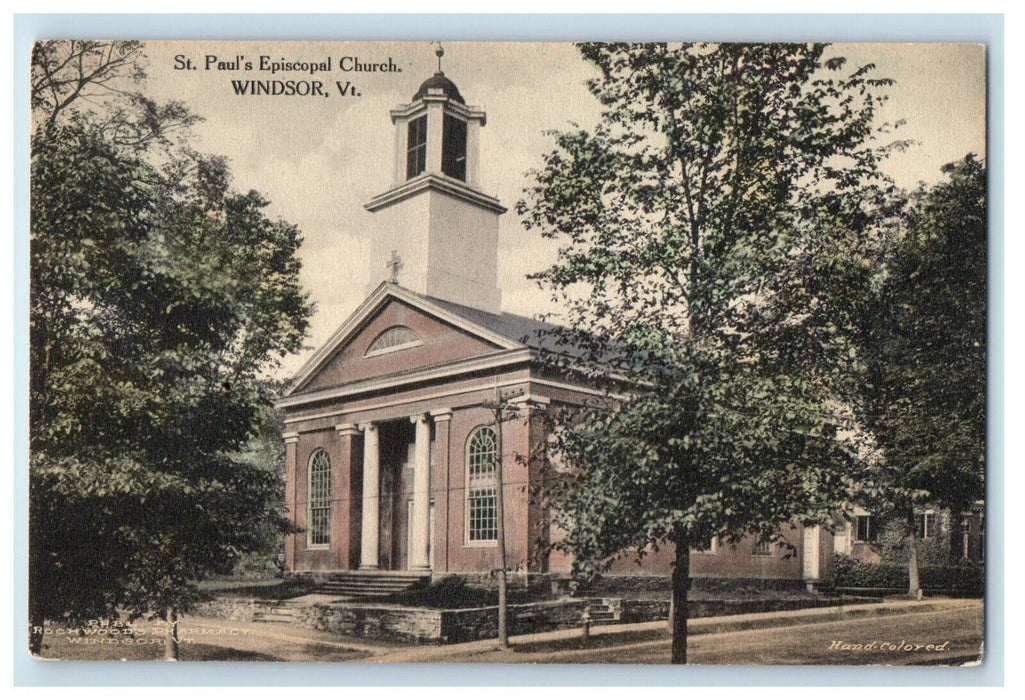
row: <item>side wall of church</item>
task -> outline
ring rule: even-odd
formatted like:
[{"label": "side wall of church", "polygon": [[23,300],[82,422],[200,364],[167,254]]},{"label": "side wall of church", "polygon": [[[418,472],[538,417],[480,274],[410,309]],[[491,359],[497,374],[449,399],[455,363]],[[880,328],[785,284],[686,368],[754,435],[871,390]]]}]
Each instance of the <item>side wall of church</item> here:
[{"label": "side wall of church", "polygon": [[[476,429],[493,423],[493,414],[488,409],[478,406],[452,410],[451,428],[447,474],[448,483],[447,524],[447,555],[443,561],[435,560],[436,572],[487,572],[499,567],[499,552],[496,542],[474,542],[469,539],[469,526],[467,520],[467,441]],[[520,463],[516,456],[528,454],[530,430],[525,420],[513,419],[503,425],[503,489],[505,510],[507,567],[525,570],[529,560],[528,518],[529,489],[527,468]],[[440,470],[435,470],[435,478],[441,478]]]},{"label": "side wall of church", "polygon": [[[332,428],[298,434],[293,457],[289,454],[288,474],[295,474],[287,494],[292,498],[286,505],[295,525],[299,532],[286,538],[286,566],[292,570],[305,571],[335,570],[353,568],[358,563],[359,529],[361,510],[362,471],[358,449],[353,449],[355,437],[342,434]],[[331,462],[330,531],[330,545],[311,544],[308,523],[310,501],[309,486],[309,470],[311,459],[316,451],[322,449],[326,451]]]},{"label": "side wall of church", "polygon": [[[323,421],[302,422],[286,453],[289,478],[288,503],[297,527],[306,531],[309,505],[309,463],[316,449],[326,449],[332,464],[331,544],[312,545],[307,531],[288,537],[285,562],[292,571],[352,570],[359,567],[362,506],[362,436],[357,430],[341,431]],[[436,401],[452,413],[433,417],[431,457],[431,491],[433,530],[431,558],[435,576],[451,573],[488,573],[500,565],[497,543],[470,541],[467,517],[467,441],[476,429],[493,423],[493,413],[480,404],[490,399],[490,391],[480,390]],[[530,496],[553,475],[554,466],[541,459],[528,459],[537,455],[546,435],[542,415],[533,409],[503,425],[503,465],[507,566],[514,571],[570,573],[572,557],[557,550],[546,552],[541,543],[561,538],[558,528],[547,523],[550,515]],[[381,424],[381,415],[363,412],[348,415],[345,420],[379,422],[381,443],[380,564],[383,569],[407,569],[408,502],[412,497],[412,432],[407,418],[390,418]],[[721,542],[691,553],[692,576],[802,580],[803,529],[794,526],[785,535],[794,550],[775,544],[768,553],[756,552],[756,539],[750,536],[733,545]],[[625,554],[609,569],[611,574],[669,575],[675,555],[672,545],[646,552],[639,565],[635,554]],[[558,403],[578,402],[584,395],[531,383],[525,376],[522,391]],[[411,403],[399,413],[432,410],[428,404]],[[831,557],[829,536],[824,534],[820,561]]]}]

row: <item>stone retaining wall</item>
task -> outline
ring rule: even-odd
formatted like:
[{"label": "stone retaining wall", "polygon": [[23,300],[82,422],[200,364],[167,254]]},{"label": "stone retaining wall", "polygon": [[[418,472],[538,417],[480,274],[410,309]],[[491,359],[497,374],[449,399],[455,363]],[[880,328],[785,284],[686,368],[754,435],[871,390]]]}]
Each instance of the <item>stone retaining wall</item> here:
[{"label": "stone retaining wall", "polygon": [[436,643],[442,640],[442,610],[422,608],[406,608],[399,606],[381,606],[337,603],[329,605],[311,605],[297,610],[297,620],[304,626],[345,636],[423,643]]},{"label": "stone retaining wall", "polygon": [[273,601],[268,601],[224,596],[200,603],[191,612],[199,616],[248,622],[252,621],[256,612],[268,612],[279,604]]},{"label": "stone retaining wall", "polygon": [[[338,602],[291,607],[297,623],[305,627],[351,637],[421,643],[456,643],[497,638],[497,606],[460,609],[413,608],[394,605]],[[566,598],[560,600],[509,606],[508,628],[510,636],[580,627],[586,603],[583,599]],[[690,600],[689,605],[690,618],[800,609],[834,605],[850,601],[835,598],[788,600]],[[258,609],[267,612],[279,605],[274,602],[224,598],[201,604],[195,612],[200,615],[250,622]],[[622,616],[620,622],[627,623],[668,620],[669,600],[624,600],[621,604]]]},{"label": "stone retaining wall", "polygon": [[[553,602],[513,605],[509,605],[507,623],[509,635],[517,635],[580,627],[586,603],[581,600],[567,599]],[[444,643],[456,643],[484,639],[497,638],[497,606],[458,610],[442,610],[442,636],[440,641]]]}]

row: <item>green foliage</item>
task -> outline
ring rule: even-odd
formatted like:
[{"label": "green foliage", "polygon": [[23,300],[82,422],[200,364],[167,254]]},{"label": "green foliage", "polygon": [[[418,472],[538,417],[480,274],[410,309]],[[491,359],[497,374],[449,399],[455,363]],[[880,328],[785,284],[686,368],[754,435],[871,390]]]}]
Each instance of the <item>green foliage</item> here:
[{"label": "green foliage", "polygon": [[[951,548],[951,525],[949,517],[945,514],[938,514],[938,535],[923,539],[916,539],[915,547],[918,560],[924,566],[938,566],[952,563],[953,558]],[[893,520],[882,526],[878,539],[878,551],[882,562],[900,564],[906,567],[909,561],[910,551],[907,526],[903,521]]]},{"label": "green foliage", "polygon": [[180,102],[157,103],[137,88],[146,78],[144,48],[142,41],[119,41],[71,40],[67,41],[39,41],[33,45],[31,103],[34,121],[45,130],[61,123],[86,121],[111,143],[120,147],[142,152],[157,144],[166,147],[172,145],[174,138],[200,120]]},{"label": "green foliage", "polygon": [[[834,561],[834,585],[843,588],[881,588],[901,590],[908,590],[908,567],[903,564],[874,563],[864,562],[852,557],[838,555]],[[956,595],[982,596],[984,589],[984,567],[974,565],[948,566],[923,566],[920,573],[922,588],[934,592],[940,592]]]},{"label": "green foliage", "polygon": [[673,661],[686,662],[686,598],[689,547],[717,536],[728,542],[748,533],[779,541],[779,527],[788,521],[827,522],[851,485],[860,432],[850,409],[860,359],[856,335],[860,307],[848,290],[871,275],[866,260],[847,254],[851,242],[870,238],[879,210],[888,203],[891,187],[879,170],[880,159],[903,143],[882,141],[891,128],[875,121],[888,80],[873,77],[871,64],[848,71],[844,58],[826,58],[826,46],[817,44],[583,44],[580,51],[601,73],[588,86],[604,108],[597,128],[555,133],[556,149],[547,155],[518,209],[529,228],[560,242],[559,261],[536,277],[566,309],[559,345],[573,349],[571,362],[554,362],[560,372],[572,371],[619,394],[611,400],[554,415],[552,454],[567,467],[546,491],[578,573],[593,575],[626,548],[639,552],[675,543]]},{"label": "green foliage", "polygon": [[[384,601],[412,607],[421,607],[451,609],[494,606],[498,604],[498,591],[493,589],[468,586],[464,577],[456,575],[449,575],[425,585],[389,595]],[[531,602],[537,598],[525,590],[514,590],[509,593],[510,602],[515,603]]]},{"label": "green foliage", "polygon": [[[986,166],[970,154],[961,161],[944,166],[945,181],[933,187],[922,186],[907,199],[898,215],[903,228],[880,258],[879,275],[864,294],[868,301],[862,322],[865,369],[863,420],[872,432],[878,453],[858,483],[857,500],[875,513],[910,524],[917,507],[933,504],[959,513],[984,496],[986,408]],[[936,543],[926,543],[924,555],[909,539],[902,554],[912,570],[919,560],[932,561],[941,554]]]},{"label": "green foliage", "polygon": [[[54,85],[53,65],[77,54],[85,62],[80,79],[105,72],[87,62],[119,55],[119,44],[88,43],[88,52],[76,54],[73,42],[37,44],[34,80],[37,127],[32,140],[30,353],[31,615],[71,621],[126,612],[132,615],[186,608],[197,596],[195,582],[212,573],[229,571],[243,553],[266,548],[284,528],[281,460],[270,403],[273,388],[263,377],[283,356],[300,349],[311,308],[298,283],[300,234],[293,225],[265,218],[266,201],[256,192],[232,193],[223,159],[194,153],[184,140],[167,136],[170,124],[138,104],[145,98],[126,89],[140,77],[133,59],[115,70],[120,83],[109,111],[86,111],[80,102],[57,99],[74,81]],[[123,142],[110,119],[125,112],[150,125],[149,135]]]},{"label": "green foliage", "polygon": [[826,522],[848,487],[855,446],[848,437],[854,420],[845,401],[858,384],[852,377],[860,357],[851,332],[857,309],[838,303],[848,285],[871,274],[867,264],[844,254],[851,240],[866,237],[889,187],[877,169],[888,148],[874,119],[887,80],[873,78],[870,65],[847,72],[843,58],[826,59],[823,45],[692,44],[683,46],[586,44],[580,50],[601,72],[589,87],[605,109],[595,130],[561,132],[519,209],[529,227],[561,243],[559,262],[537,276],[563,303],[569,328],[558,339],[575,350],[574,361],[560,366],[619,393],[615,398],[553,416],[555,439],[549,448],[567,467],[547,493],[582,573],[599,569],[618,551],[675,544],[685,547],[716,535],[728,540],[749,533],[775,534],[782,523],[792,520]]}]

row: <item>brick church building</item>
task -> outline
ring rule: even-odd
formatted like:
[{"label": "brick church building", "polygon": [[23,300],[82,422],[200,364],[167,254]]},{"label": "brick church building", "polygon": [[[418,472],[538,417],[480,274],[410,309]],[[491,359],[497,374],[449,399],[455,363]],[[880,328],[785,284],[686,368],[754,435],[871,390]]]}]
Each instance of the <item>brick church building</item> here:
[{"label": "brick church building", "polygon": [[[498,277],[499,218],[507,209],[480,187],[479,141],[487,120],[483,110],[467,104],[455,84],[439,70],[419,87],[409,103],[390,110],[395,140],[393,183],[364,206],[372,213],[370,266],[391,271],[297,374],[277,406],[284,412],[288,509],[299,533],[288,537],[285,567],[294,573],[429,576],[460,574],[479,578],[498,567],[498,495],[502,493],[508,568],[531,575],[568,576],[571,561],[561,553],[544,553],[550,533],[544,512],[530,501],[531,490],[545,482],[547,466],[540,462],[521,463],[516,456],[533,454],[545,438],[539,412],[548,407],[579,404],[599,392],[542,371],[538,361],[541,322],[502,311]],[[797,527],[787,534],[798,555],[785,556],[785,548],[746,541],[730,547],[711,544],[690,557],[693,576],[771,579],[798,584],[827,578],[832,555],[832,536],[818,528]],[[494,457],[498,438],[491,409],[496,390],[516,395],[525,405],[518,418],[502,424],[503,483],[498,484]],[[637,563],[625,556],[610,573],[667,576],[674,554],[669,546]]]}]

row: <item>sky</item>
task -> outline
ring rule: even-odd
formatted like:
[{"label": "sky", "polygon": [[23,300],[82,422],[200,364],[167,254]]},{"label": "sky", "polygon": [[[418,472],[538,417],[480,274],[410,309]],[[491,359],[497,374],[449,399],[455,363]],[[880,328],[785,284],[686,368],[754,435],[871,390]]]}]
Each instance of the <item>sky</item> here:
[{"label": "sky", "polygon": [[[421,83],[437,70],[436,46],[426,42],[198,42],[148,42],[148,94],[159,100],[181,100],[205,120],[193,130],[197,149],[229,157],[235,188],[259,190],[270,202],[269,215],[298,225],[303,234],[301,281],[317,305],[305,352],[284,362],[282,377],[295,372],[387,274],[385,261],[369,260],[368,221],[373,215],[362,206],[391,186],[395,134],[388,111],[409,102]],[[555,262],[556,246],[523,229],[515,210],[530,171],[554,145],[549,130],[596,124],[599,108],[584,83],[596,73],[569,43],[446,43],[442,69],[456,84],[467,103],[487,111],[487,123],[481,133],[480,181],[483,191],[496,197],[510,210],[499,219],[499,281],[505,311],[531,316],[550,309],[549,295],[525,276]],[[906,121],[900,137],[916,141],[908,151],[892,156],[885,169],[904,188],[941,179],[940,167],[971,152],[985,155],[985,53],[980,45],[900,44],[836,44],[829,51],[848,57],[850,65],[875,64],[878,75],[895,79],[889,101],[879,114],[880,122]],[[237,96],[230,81],[250,79],[321,80],[330,97]],[[332,62],[330,73],[259,70],[260,55],[272,62]],[[338,64],[344,56],[364,64],[393,62],[400,72],[343,72]],[[348,82],[360,95],[341,97],[334,81]],[[191,58],[193,69],[181,68]]]}]

